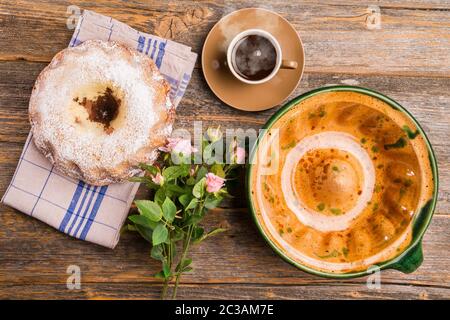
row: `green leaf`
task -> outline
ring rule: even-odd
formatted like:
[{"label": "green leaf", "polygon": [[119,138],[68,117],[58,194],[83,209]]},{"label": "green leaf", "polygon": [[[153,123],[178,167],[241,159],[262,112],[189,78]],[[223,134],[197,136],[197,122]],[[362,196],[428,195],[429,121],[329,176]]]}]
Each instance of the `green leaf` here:
[{"label": "green leaf", "polygon": [[159,223],[153,231],[152,240],[153,247],[161,243],[164,243],[168,238],[168,231],[166,227],[163,223]]},{"label": "green leaf", "polygon": [[147,183],[151,181],[151,180],[147,178],[149,177],[136,177],[138,176],[129,178],[130,183],[131,182],[146,183]]},{"label": "green leaf", "polygon": [[162,205],[166,197],[166,195],[165,188],[159,188],[155,193],[154,197],[154,201],[159,205]]},{"label": "green leaf", "polygon": [[172,240],[171,245],[170,243],[171,251],[171,260],[173,261],[175,259],[177,252],[177,247],[175,241],[176,240]]},{"label": "green leaf", "polygon": [[204,215],[196,214],[188,217],[184,223],[184,226],[187,226],[199,223],[202,220],[203,216]]},{"label": "green leaf", "polygon": [[187,258],[189,259],[184,259],[184,260],[179,262],[175,270],[177,272],[184,272],[185,269],[192,263],[192,259]]},{"label": "green leaf", "polygon": [[165,279],[164,273],[165,272],[161,271],[155,274],[154,275],[155,278],[161,279]]},{"label": "green leaf", "polygon": [[164,258],[163,254],[163,250],[162,245],[156,245],[158,246],[153,246],[151,250],[151,257],[156,260],[162,261]]},{"label": "green leaf", "polygon": [[191,267],[187,267],[183,269],[182,272],[184,273],[192,271],[194,269]]},{"label": "green leaf", "polygon": [[167,278],[171,275],[170,266],[165,262],[167,261],[163,261],[163,273],[165,278]]},{"label": "green leaf", "polygon": [[204,205],[207,209],[213,209],[217,207],[223,200],[223,197],[221,196],[215,196],[210,194],[206,199]]},{"label": "green leaf", "polygon": [[137,230],[135,226],[131,224],[127,224],[126,226],[126,230],[134,232],[137,232]]},{"label": "green leaf", "polygon": [[188,205],[185,208],[186,212],[188,210],[194,209],[198,203],[199,202],[198,199],[194,198],[192,198]]},{"label": "green leaf", "polygon": [[186,180],[186,184],[189,186],[194,185],[196,181],[194,177],[190,177]]},{"label": "green leaf", "polygon": [[166,186],[167,190],[171,192],[173,194],[177,196],[186,192],[186,190],[178,185],[174,184],[167,184]]},{"label": "green leaf", "polygon": [[225,228],[218,227],[205,234],[197,240],[196,239],[195,243],[199,243],[207,238],[214,236],[223,232],[227,231],[227,229]]},{"label": "green leaf", "polygon": [[215,144],[207,144],[203,149],[203,159],[206,164],[210,165],[214,163],[215,161],[214,153],[213,151],[215,146],[213,145]]},{"label": "green leaf", "polygon": [[[174,226],[175,229],[173,230],[171,239],[172,239],[173,242],[175,242],[183,239],[184,235],[184,231],[179,227],[178,226]],[[173,249],[172,251],[174,251]]]},{"label": "green leaf", "polygon": [[223,169],[223,165],[221,164],[215,164],[211,166],[211,171],[216,175],[222,178],[225,178],[225,173]]},{"label": "green leaf", "polygon": [[202,227],[196,226],[193,228],[192,235],[192,241],[195,242],[199,241],[202,238],[204,234],[204,229]]},{"label": "green leaf", "polygon": [[172,222],[174,218],[177,211],[177,209],[175,205],[171,199],[167,197],[166,197],[162,205],[162,209],[164,218],[169,222]]},{"label": "green leaf", "polygon": [[135,225],[136,228],[140,235],[147,241],[151,243],[152,243],[152,236],[153,232],[152,229],[144,227],[140,225]]},{"label": "green leaf", "polygon": [[216,228],[207,233],[204,238],[214,236],[220,233],[227,231],[227,230],[228,229],[219,227],[217,228]]},{"label": "green leaf", "polygon": [[156,203],[152,201],[148,200],[136,200],[135,203],[141,215],[143,215],[147,217],[151,220],[157,222],[161,219],[162,215],[162,211],[160,206]]},{"label": "green leaf", "polygon": [[154,175],[159,172],[158,168],[152,165],[146,164],[144,163],[142,163],[139,165],[141,169],[148,171],[150,174]]},{"label": "green leaf", "polygon": [[149,188],[151,190],[158,190],[162,187],[160,185],[156,184],[152,181],[149,178],[148,181],[146,183],[147,188]]},{"label": "green leaf", "polygon": [[129,220],[136,224],[153,230],[157,225],[157,223],[151,220],[147,217],[143,215],[132,215],[128,217]]},{"label": "green leaf", "polygon": [[162,174],[166,181],[170,181],[182,176],[186,176],[189,172],[189,171],[185,169],[188,167],[184,166],[170,166],[172,167],[168,167],[163,170]]},{"label": "green leaf", "polygon": [[180,196],[179,197],[178,199],[179,201],[183,206],[185,208],[188,206],[192,199],[193,198],[191,194],[184,194]]},{"label": "green leaf", "polygon": [[192,191],[192,195],[193,193],[194,197],[199,198],[203,197],[204,193],[205,195],[205,190],[206,178],[204,177],[196,183]]},{"label": "green leaf", "polygon": [[206,178],[205,177],[208,172],[208,169],[205,167],[203,166],[198,169],[195,183],[198,183],[202,178]]}]

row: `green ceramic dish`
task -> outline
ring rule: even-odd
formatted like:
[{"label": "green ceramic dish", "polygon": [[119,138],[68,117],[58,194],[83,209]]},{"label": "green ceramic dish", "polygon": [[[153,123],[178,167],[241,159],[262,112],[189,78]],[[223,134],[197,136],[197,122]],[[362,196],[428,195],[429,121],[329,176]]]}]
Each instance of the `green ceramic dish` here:
[{"label": "green ceramic dish", "polygon": [[[395,269],[405,273],[410,273],[415,271],[423,262],[422,239],[425,233],[433,215],[437,199],[438,189],[438,169],[434,153],[431,145],[424,131],[412,115],[403,107],[395,101],[390,98],[372,90],[364,88],[352,86],[330,86],[316,89],[303,94],[295,98],[286,104],[275,113],[266,123],[263,128],[267,129],[271,128],[274,123],[292,107],[302,101],[320,93],[335,91],[351,91],[371,96],[380,99],[395,109],[400,110],[412,120],[423,137],[427,145],[433,177],[434,185],[433,197],[421,208],[414,218],[412,240],[405,250],[393,259],[382,262],[376,265],[380,270],[385,269]],[[249,164],[247,168],[246,179],[247,201],[255,222],[262,235],[271,247],[284,259],[300,269],[312,274],[325,277],[336,278],[351,278],[363,276],[373,273],[373,269],[369,267],[369,270],[345,273],[332,273],[320,271],[299,263],[289,257],[279,249],[265,233],[256,215],[251,195],[252,162],[257,150],[261,136],[256,143],[249,157]]]}]

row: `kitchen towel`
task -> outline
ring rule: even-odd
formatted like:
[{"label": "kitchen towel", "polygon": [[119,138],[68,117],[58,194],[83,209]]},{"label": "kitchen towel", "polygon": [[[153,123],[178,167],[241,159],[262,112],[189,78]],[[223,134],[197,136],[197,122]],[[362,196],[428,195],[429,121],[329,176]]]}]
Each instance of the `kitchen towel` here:
[{"label": "kitchen towel", "polygon": [[[30,132],[26,142],[11,182],[2,198],[1,202],[42,221],[71,236],[110,248],[114,248],[119,240],[121,228],[127,216],[131,204],[140,184],[130,182],[99,187],[75,180],[57,171],[37,149],[34,144]],[[119,42],[149,56],[155,63],[171,87],[170,95],[175,107],[179,103],[190,80],[197,56],[190,47],[149,34],[138,31],[125,24],[110,17],[104,16],[85,9],[79,20],[69,45],[71,47],[76,46],[87,40],[94,39]]]}]

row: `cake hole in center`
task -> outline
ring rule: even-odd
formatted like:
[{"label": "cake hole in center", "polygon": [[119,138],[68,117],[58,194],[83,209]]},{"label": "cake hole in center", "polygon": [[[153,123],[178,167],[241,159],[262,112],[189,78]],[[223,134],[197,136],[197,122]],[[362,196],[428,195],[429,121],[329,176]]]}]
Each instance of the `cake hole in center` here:
[{"label": "cake hole in center", "polygon": [[295,187],[301,200],[312,210],[325,215],[343,215],[355,206],[360,195],[364,179],[361,165],[354,156],[342,150],[334,149],[315,149],[307,153],[301,159],[298,164],[294,179]]},{"label": "cake hole in center", "polygon": [[119,111],[121,100],[115,97],[111,88],[107,87],[105,91],[92,100],[85,97],[81,99],[77,97],[73,100],[85,108],[88,114],[88,120],[102,124],[106,133],[110,134],[114,130],[111,126],[112,121],[117,118]]}]

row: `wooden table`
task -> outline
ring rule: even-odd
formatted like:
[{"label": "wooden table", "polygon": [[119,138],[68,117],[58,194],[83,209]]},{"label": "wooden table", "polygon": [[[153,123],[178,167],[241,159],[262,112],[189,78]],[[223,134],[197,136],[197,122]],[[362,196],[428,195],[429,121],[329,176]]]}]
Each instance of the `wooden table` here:
[{"label": "wooden table", "polygon": [[[292,97],[316,87],[333,84],[359,85],[383,92],[407,107],[422,124],[432,142],[440,167],[440,189],[438,206],[430,227],[424,238],[425,261],[417,271],[408,275],[389,270],[382,272],[381,290],[367,289],[366,278],[341,281],[321,278],[307,274],[286,263],[273,252],[258,233],[245,206],[245,199],[237,198],[209,214],[206,225],[215,225],[221,222],[229,225],[229,231],[193,249],[194,273],[183,277],[178,298],[217,298],[221,299],[280,298],[318,299],[355,298],[421,298],[450,298],[450,205],[449,201],[450,183],[450,131],[450,2],[443,0],[405,0],[364,2],[353,0],[327,1],[185,1],[123,1],[113,0],[91,1],[44,1],[0,0],[0,194],[4,193],[14,171],[29,129],[27,113],[29,95],[36,77],[58,51],[66,47],[73,32],[66,27],[68,5],[73,4],[111,16],[141,30],[161,35],[192,46],[194,51],[200,53],[204,39],[212,26],[224,15],[239,8],[258,5],[276,11],[293,23],[305,44],[306,66],[304,77]],[[95,298],[158,298],[162,284],[151,276],[160,266],[149,257],[148,245],[134,234],[124,234],[115,251],[71,238],[46,225],[0,204],[0,298]],[[260,128],[276,109],[255,113],[240,112],[224,105],[212,93],[206,84],[198,61],[186,94],[178,110],[177,127],[191,128],[194,120],[204,120],[204,126],[220,124],[224,127]],[[79,265],[82,272],[82,290],[66,289],[66,270],[69,265]],[[377,28],[377,9],[380,13],[381,26]],[[146,191],[141,189],[137,197],[145,197]]]}]

